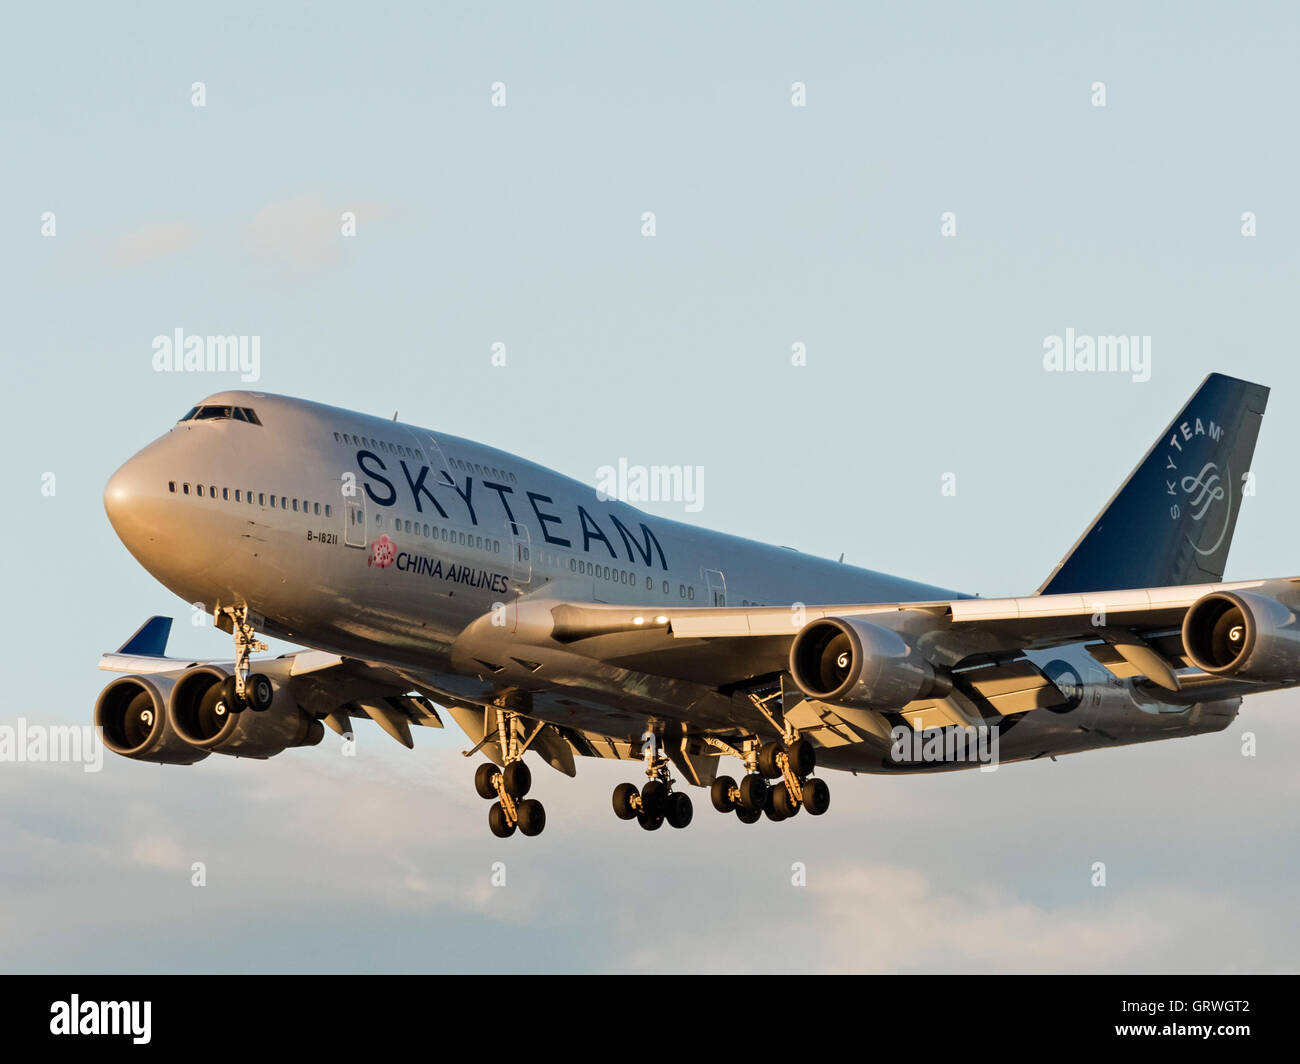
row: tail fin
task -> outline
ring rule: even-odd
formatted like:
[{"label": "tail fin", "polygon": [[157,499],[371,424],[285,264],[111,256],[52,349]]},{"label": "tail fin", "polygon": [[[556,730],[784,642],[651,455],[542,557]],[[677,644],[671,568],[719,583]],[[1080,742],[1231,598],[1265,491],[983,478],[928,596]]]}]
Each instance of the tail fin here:
[{"label": "tail fin", "polygon": [[1213,582],[1222,579],[1246,480],[1269,391],[1265,386],[1211,373],[1040,589],[1037,594],[1075,593]]}]

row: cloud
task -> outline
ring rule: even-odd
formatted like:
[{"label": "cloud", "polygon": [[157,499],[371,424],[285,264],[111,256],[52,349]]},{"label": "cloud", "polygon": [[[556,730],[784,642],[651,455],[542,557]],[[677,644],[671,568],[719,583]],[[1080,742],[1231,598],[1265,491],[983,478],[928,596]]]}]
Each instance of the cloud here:
[{"label": "cloud", "polygon": [[170,256],[192,247],[198,242],[200,231],[194,226],[184,221],[174,221],[146,225],[121,235],[118,239],[116,249],[109,257],[110,265],[120,267],[130,267]]},{"label": "cloud", "polygon": [[358,228],[383,216],[384,210],[374,203],[328,204],[317,195],[305,194],[293,198],[269,204],[258,211],[247,230],[249,246],[260,260],[302,268],[332,265],[340,260],[344,212],[355,215]]},{"label": "cloud", "polygon": [[[342,757],[337,738],[263,762],[214,756],[193,767],[158,767],[110,757],[97,775],[73,765],[0,765],[0,956],[12,971],[582,971],[803,972],[1294,971],[1300,932],[1290,917],[1299,813],[1288,753],[1300,739],[1299,699],[1291,695],[1258,698],[1228,734],[1009,766],[992,775],[957,773],[902,779],[829,774],[833,804],[828,816],[746,826],[710,810],[705,793],[693,790],[695,821],[687,830],[648,832],[614,818],[608,800],[615,783],[639,777],[640,766],[583,760],[573,781],[535,763],[533,793],[548,806],[548,829],[537,839],[491,837],[460,734],[419,730],[415,751],[405,751],[369,724],[360,725],[357,758]],[[1259,757],[1240,756],[1242,727],[1258,733]],[[193,862],[203,862],[208,885],[191,886]],[[1092,886],[1092,866],[1107,865],[1107,886]],[[807,886],[793,885],[796,862],[804,868]]]}]

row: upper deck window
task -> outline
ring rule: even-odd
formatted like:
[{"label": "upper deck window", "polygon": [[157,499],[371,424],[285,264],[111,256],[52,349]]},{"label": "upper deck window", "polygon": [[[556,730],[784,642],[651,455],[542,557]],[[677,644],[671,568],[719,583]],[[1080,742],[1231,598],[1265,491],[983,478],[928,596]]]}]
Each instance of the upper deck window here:
[{"label": "upper deck window", "polygon": [[200,405],[192,408],[181,420],[182,422],[194,420],[237,420],[261,426],[261,423],[253,409],[231,406],[207,405]]}]

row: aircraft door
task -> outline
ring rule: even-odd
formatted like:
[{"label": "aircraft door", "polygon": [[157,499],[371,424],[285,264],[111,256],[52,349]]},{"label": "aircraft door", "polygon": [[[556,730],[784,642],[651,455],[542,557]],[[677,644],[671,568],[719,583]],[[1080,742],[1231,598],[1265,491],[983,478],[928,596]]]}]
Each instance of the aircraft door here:
[{"label": "aircraft door", "polygon": [[367,546],[368,539],[364,495],[359,495],[354,498],[344,498],[343,502],[344,538],[345,545],[358,548],[363,548]]},{"label": "aircraft door", "polygon": [[703,573],[708,592],[708,604],[715,607],[721,607],[726,606],[726,592],[725,577],[722,570],[704,569]]},{"label": "aircraft door", "polygon": [[530,584],[532,575],[530,534],[527,526],[520,523],[507,520],[505,524],[506,541],[510,544],[511,570],[511,583],[518,589],[524,589]]}]

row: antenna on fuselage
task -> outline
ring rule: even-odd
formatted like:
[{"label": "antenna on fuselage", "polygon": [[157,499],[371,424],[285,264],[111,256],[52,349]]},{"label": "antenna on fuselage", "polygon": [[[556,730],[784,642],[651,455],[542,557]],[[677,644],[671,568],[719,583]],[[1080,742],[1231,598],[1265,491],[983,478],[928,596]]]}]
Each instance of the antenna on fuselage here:
[{"label": "antenna on fuselage", "polygon": [[399,412],[395,411],[392,419],[395,423],[396,422],[398,418],[398,413]]}]

